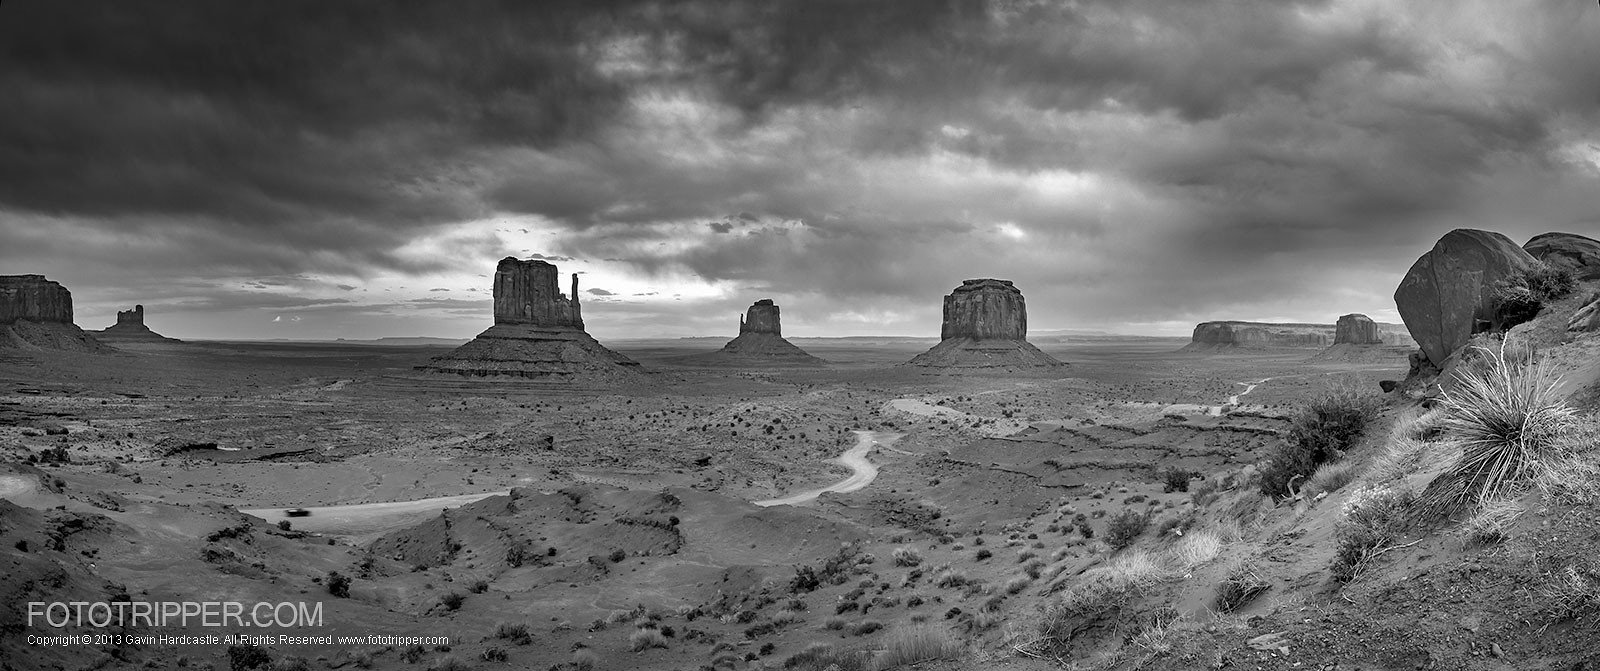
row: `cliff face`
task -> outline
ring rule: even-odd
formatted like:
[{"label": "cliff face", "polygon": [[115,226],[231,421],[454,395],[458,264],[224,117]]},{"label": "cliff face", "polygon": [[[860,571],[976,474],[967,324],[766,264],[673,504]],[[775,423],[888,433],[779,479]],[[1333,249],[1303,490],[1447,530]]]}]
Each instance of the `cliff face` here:
[{"label": "cliff face", "polygon": [[557,266],[541,260],[522,261],[510,256],[498,262],[493,287],[495,324],[500,324],[579,329],[584,329],[579,301],[577,297],[578,284],[577,274],[571,276],[571,298],[559,291]]},{"label": "cliff face", "polygon": [[1027,324],[1025,303],[1021,292],[1008,280],[986,279],[969,279],[944,298],[941,339],[959,338],[1023,340],[1026,336]]},{"label": "cliff face", "polygon": [[781,337],[780,309],[772,299],[760,299],[748,308],[745,316],[741,318],[739,334],[768,334]]},{"label": "cliff face", "polygon": [[1336,323],[1334,344],[1347,344],[1368,345],[1384,343],[1382,335],[1377,324],[1366,315],[1356,313],[1341,316]]},{"label": "cliff face", "polygon": [[51,281],[40,275],[0,276],[0,324],[9,324],[21,320],[45,323],[58,323],[71,324],[73,320],[73,310],[70,292],[57,282]]}]

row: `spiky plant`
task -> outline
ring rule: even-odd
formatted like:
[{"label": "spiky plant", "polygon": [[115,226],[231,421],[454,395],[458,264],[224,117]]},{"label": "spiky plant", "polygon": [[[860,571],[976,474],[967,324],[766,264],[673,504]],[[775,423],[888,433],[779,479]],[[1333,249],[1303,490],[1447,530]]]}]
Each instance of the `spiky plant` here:
[{"label": "spiky plant", "polygon": [[1456,388],[1442,396],[1444,415],[1440,422],[1444,435],[1462,448],[1461,456],[1454,464],[1429,485],[1423,497],[1426,510],[1445,516],[1470,505],[1512,496],[1515,489],[1532,478],[1540,461],[1555,457],[1552,452],[1561,434],[1573,424],[1574,412],[1556,393],[1562,377],[1545,361],[1534,361],[1531,355],[1524,359],[1507,359],[1504,343],[1498,349],[1478,348],[1484,356],[1481,364],[1458,373]]}]

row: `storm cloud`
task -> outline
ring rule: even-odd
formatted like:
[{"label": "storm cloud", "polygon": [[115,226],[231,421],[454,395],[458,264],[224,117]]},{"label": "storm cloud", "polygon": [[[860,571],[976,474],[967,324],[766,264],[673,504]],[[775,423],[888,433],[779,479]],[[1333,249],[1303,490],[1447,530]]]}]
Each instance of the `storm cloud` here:
[{"label": "storm cloud", "polygon": [[508,255],[555,260],[610,292],[584,315],[601,337],[712,333],[756,297],[778,298],[792,334],[934,333],[941,295],[967,277],[1005,276],[1027,292],[1035,327],[1177,333],[1206,318],[1326,321],[1353,310],[1394,321],[1391,291],[1411,261],[1451,227],[1499,229],[1519,241],[1548,230],[1600,234],[1600,10],[1582,3],[1382,3],[1352,0],[863,2],[789,0],[780,2],[168,3],[6,3],[0,11],[0,86],[10,93],[0,134],[0,273],[42,272],[72,288],[88,327],[124,303],[141,302],[177,321],[169,336],[238,337],[292,309],[325,318],[293,322],[305,336],[468,335],[488,324],[487,301],[423,302],[433,288],[484,297],[495,260]]}]

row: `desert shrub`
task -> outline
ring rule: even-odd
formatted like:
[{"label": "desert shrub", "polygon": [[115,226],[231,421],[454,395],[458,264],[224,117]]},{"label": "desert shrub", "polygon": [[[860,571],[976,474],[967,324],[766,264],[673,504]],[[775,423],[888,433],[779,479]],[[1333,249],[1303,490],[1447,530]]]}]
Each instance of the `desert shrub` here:
[{"label": "desert shrub", "polygon": [[1404,435],[1393,435],[1387,442],[1382,451],[1370,464],[1368,470],[1368,482],[1379,485],[1391,483],[1416,470],[1420,464],[1422,455],[1429,445],[1424,441]]},{"label": "desert shrub", "polygon": [[627,556],[626,551],[619,548],[618,549],[614,549],[609,553],[608,558],[612,563],[618,563],[624,560]]},{"label": "desert shrub", "polygon": [[859,636],[867,635],[875,632],[883,628],[883,624],[875,620],[866,620],[856,624],[852,629],[853,634]]},{"label": "desert shrub", "polygon": [[253,645],[233,645],[228,647],[226,653],[231,671],[249,671],[256,670],[271,664],[272,660],[271,656],[263,649]]},{"label": "desert shrub", "polygon": [[412,645],[401,652],[399,656],[401,660],[409,664],[414,664],[427,654],[427,649],[420,645]]},{"label": "desert shrub", "polygon": [[1585,566],[1569,565],[1547,577],[1540,589],[1543,602],[1542,610],[1554,618],[1561,619],[1572,617],[1587,609],[1600,608],[1600,573],[1592,562]]},{"label": "desert shrub", "polygon": [[1569,504],[1582,504],[1600,500],[1600,448],[1600,417],[1592,415],[1574,422],[1555,443],[1551,455],[1541,462],[1533,480],[1545,497],[1554,502]]},{"label": "desert shrub", "polygon": [[835,610],[836,614],[841,614],[860,610],[860,606],[859,602],[852,600],[846,600],[837,604]]},{"label": "desert shrub", "polygon": [[277,528],[283,531],[292,531],[292,524],[290,520],[281,520],[276,523]]},{"label": "desert shrub", "polygon": [[1494,308],[1494,330],[1499,331],[1508,330],[1519,324],[1531,321],[1547,302],[1569,295],[1577,282],[1571,270],[1541,262],[1536,262],[1526,268],[1517,270],[1493,285],[1491,301]]},{"label": "desert shrub", "polygon": [[892,557],[896,566],[907,567],[914,567],[919,565],[922,561],[922,557],[914,548],[906,547],[893,549]]},{"label": "desert shrub", "polygon": [[507,658],[507,654],[502,648],[494,647],[489,647],[480,652],[480,657],[483,661],[490,662],[504,662]]},{"label": "desert shrub", "polygon": [[516,645],[528,645],[531,641],[531,635],[529,627],[525,624],[521,623],[502,623],[497,626],[494,636],[497,639],[507,640]]},{"label": "desert shrub", "polygon": [[964,586],[971,582],[966,573],[955,569],[947,569],[937,575],[934,579],[934,586],[942,588],[951,588]]},{"label": "desert shrub", "polygon": [[1310,477],[1303,491],[1309,495],[1326,492],[1334,492],[1355,480],[1360,473],[1360,465],[1351,459],[1320,464]]},{"label": "desert shrub", "polygon": [[982,561],[991,558],[993,555],[992,551],[986,548],[982,548],[977,551],[975,555],[977,561]]},{"label": "desert shrub", "polygon": [[1082,513],[1078,513],[1074,517],[1072,522],[1074,527],[1084,539],[1092,539],[1094,536],[1094,529],[1090,524],[1087,516]]},{"label": "desert shrub", "polygon": [[487,591],[489,584],[486,580],[478,579],[469,584],[468,589],[471,593],[477,594],[481,594]]},{"label": "desert shrub", "polygon": [[1171,554],[1178,566],[1187,570],[1213,560],[1221,553],[1223,541],[1220,533],[1212,529],[1199,529],[1187,533],[1174,543],[1171,549]]},{"label": "desert shrub", "polygon": [[784,669],[795,671],[822,671],[826,669],[837,669],[837,671],[866,671],[871,658],[868,654],[858,651],[838,651],[826,644],[813,644],[802,651],[786,659],[783,664]]},{"label": "desert shrub", "polygon": [[1532,479],[1540,462],[1557,460],[1558,439],[1574,425],[1574,412],[1561,398],[1555,387],[1561,380],[1549,362],[1507,358],[1503,343],[1499,349],[1479,348],[1487,365],[1458,372],[1456,388],[1442,395],[1443,417],[1440,422],[1445,436],[1461,447],[1461,457],[1423,491],[1425,509],[1432,515],[1446,516],[1473,504],[1501,498],[1513,498],[1518,487]]},{"label": "desert shrub", "polygon": [[794,593],[804,593],[814,591],[820,587],[821,581],[814,568],[808,565],[797,565],[795,569],[796,575],[790,580],[789,590]]},{"label": "desert shrub", "polygon": [[1136,538],[1148,527],[1150,520],[1149,515],[1129,509],[1125,509],[1109,519],[1104,541],[1112,548],[1119,550],[1131,545]]},{"label": "desert shrub", "polygon": [[457,610],[462,606],[465,600],[465,596],[459,593],[451,592],[441,597],[440,602],[445,608],[452,611]]},{"label": "desert shrub", "polygon": [[512,567],[520,567],[529,558],[527,550],[523,545],[514,545],[506,550],[505,560],[507,564]]},{"label": "desert shrub", "polygon": [[1106,566],[1089,571],[1056,601],[1046,606],[1036,627],[1038,636],[1034,644],[1058,656],[1071,652],[1078,640],[1096,629],[1112,627],[1124,616],[1138,593],[1160,579],[1160,569],[1142,553],[1134,553]]},{"label": "desert shrub", "polygon": [[1229,613],[1244,605],[1268,589],[1270,585],[1257,571],[1253,564],[1245,562],[1233,568],[1216,587],[1215,604],[1218,612]]},{"label": "desert shrub", "polygon": [[569,663],[571,671],[593,671],[598,665],[600,661],[599,656],[590,649],[585,648],[577,650],[573,654],[573,658]]},{"label": "desert shrub", "polygon": [[428,666],[428,671],[469,671],[469,666],[452,656],[444,656]]},{"label": "desert shrub", "polygon": [[1364,489],[1353,494],[1347,503],[1335,533],[1337,545],[1330,569],[1333,579],[1341,583],[1348,583],[1358,577],[1370,559],[1388,548],[1406,528],[1417,498],[1409,491]]},{"label": "desert shrub", "polygon": [[1508,539],[1506,531],[1525,510],[1517,501],[1503,499],[1484,503],[1478,509],[1462,526],[1460,533],[1468,545],[1481,546],[1494,545]]},{"label": "desert shrub", "polygon": [[1159,476],[1163,483],[1164,493],[1181,492],[1188,492],[1191,480],[1200,475],[1198,472],[1177,467],[1169,467],[1160,471]]},{"label": "desert shrub", "polygon": [[1014,595],[1027,588],[1031,582],[1031,578],[1024,576],[1018,576],[1007,581],[1004,585],[1003,591],[1007,594]]},{"label": "desert shrub", "polygon": [[1321,464],[1339,459],[1359,438],[1378,413],[1376,398],[1359,394],[1352,389],[1340,389],[1329,392],[1311,403],[1296,416],[1287,434],[1261,472],[1260,491],[1278,499],[1290,494],[1290,483],[1297,478],[1310,476]]},{"label": "desert shrub", "polygon": [[227,539],[242,538],[248,539],[252,530],[250,524],[244,523],[236,526],[223,528],[209,534],[206,539],[209,542],[216,542]]},{"label": "desert shrub", "polygon": [[932,660],[948,660],[960,657],[964,647],[946,628],[929,625],[917,625],[893,630],[882,638],[883,651],[873,660],[872,669],[885,670]]},{"label": "desert shrub", "polygon": [[326,588],[329,594],[338,598],[348,598],[351,582],[350,578],[336,571],[327,574],[325,581]]},{"label": "desert shrub", "polygon": [[666,636],[659,630],[652,628],[637,628],[629,637],[630,650],[636,652],[652,648],[668,648]]},{"label": "desert shrub", "polygon": [[847,621],[842,617],[830,617],[825,620],[823,625],[824,629],[838,631],[836,630],[841,630],[847,625]]}]

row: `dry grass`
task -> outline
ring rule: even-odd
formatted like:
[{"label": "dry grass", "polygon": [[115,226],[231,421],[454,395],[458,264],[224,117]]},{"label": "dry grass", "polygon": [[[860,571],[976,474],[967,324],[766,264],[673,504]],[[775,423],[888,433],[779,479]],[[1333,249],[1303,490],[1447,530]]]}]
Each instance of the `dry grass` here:
[{"label": "dry grass", "polygon": [[1169,551],[1177,571],[1186,571],[1213,560],[1220,554],[1224,543],[1222,534],[1213,528],[1191,530],[1173,544]]},{"label": "dry grass", "polygon": [[1574,412],[1555,391],[1560,377],[1548,362],[1507,357],[1503,343],[1499,349],[1477,348],[1482,363],[1459,367],[1456,389],[1443,395],[1444,416],[1440,423],[1445,436],[1461,448],[1461,457],[1427,488],[1423,496],[1425,508],[1431,515],[1443,517],[1473,505],[1514,496],[1518,488],[1534,478],[1539,463],[1560,458],[1555,449],[1559,438],[1574,424]]},{"label": "dry grass", "polygon": [[657,647],[662,648],[668,647],[666,638],[662,632],[653,628],[641,628],[635,630],[629,637],[630,649],[635,652]]},{"label": "dry grass", "polygon": [[1302,490],[1303,495],[1309,499],[1321,493],[1330,493],[1338,490],[1354,481],[1361,472],[1359,463],[1353,460],[1341,460],[1341,461],[1325,463],[1318,467]]},{"label": "dry grass", "polygon": [[1246,604],[1267,590],[1271,586],[1259,572],[1256,566],[1250,562],[1242,562],[1229,571],[1222,581],[1218,583],[1215,602],[1218,612],[1229,613]]},{"label": "dry grass", "polygon": [[1460,533],[1468,544],[1481,546],[1498,544],[1508,538],[1507,530],[1525,510],[1517,500],[1502,499],[1483,503],[1477,511],[1460,529]]},{"label": "dry grass", "polygon": [[1378,485],[1384,485],[1392,483],[1415,471],[1420,465],[1422,457],[1428,446],[1426,441],[1396,431],[1387,442],[1383,451],[1373,461],[1368,470],[1368,482]]},{"label": "dry grass", "polygon": [[1337,547],[1330,569],[1334,579],[1342,583],[1348,583],[1358,577],[1372,558],[1390,548],[1406,528],[1416,506],[1417,498],[1408,490],[1368,488],[1355,491],[1346,503],[1336,531]]},{"label": "dry grass", "polygon": [[897,628],[883,637],[880,643],[884,648],[873,661],[872,668],[876,670],[890,669],[926,661],[955,659],[962,654],[964,647],[947,629],[941,626],[923,624],[904,628]]},{"label": "dry grass", "polygon": [[1555,442],[1549,455],[1540,463],[1533,480],[1543,495],[1554,502],[1569,504],[1589,503],[1600,499],[1600,417],[1589,416],[1572,423]]}]

